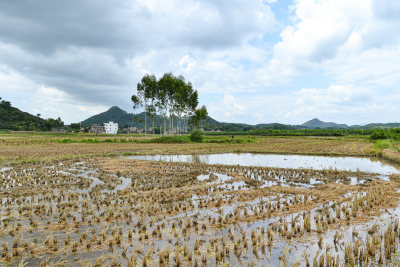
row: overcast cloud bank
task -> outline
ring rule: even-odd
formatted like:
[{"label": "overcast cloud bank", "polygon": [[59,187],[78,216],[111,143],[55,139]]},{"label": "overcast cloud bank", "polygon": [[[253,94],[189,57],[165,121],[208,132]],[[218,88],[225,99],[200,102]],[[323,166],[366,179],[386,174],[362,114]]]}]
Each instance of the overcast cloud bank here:
[{"label": "overcast cloud bank", "polygon": [[41,1],[0,1],[0,96],[12,102],[15,106],[32,113],[41,113],[43,117],[61,117],[67,122],[77,122],[116,105],[131,112],[130,96],[135,92],[136,84],[145,73],[153,73],[158,76],[171,71],[177,75],[184,75],[200,92],[200,102],[208,107],[210,115],[220,121],[255,123],[279,122],[297,124],[315,117],[325,120],[351,124],[400,121],[400,87],[400,2],[395,0],[348,0],[246,1],[196,1],[192,0],[142,1],[91,1],[60,1],[45,0]]}]

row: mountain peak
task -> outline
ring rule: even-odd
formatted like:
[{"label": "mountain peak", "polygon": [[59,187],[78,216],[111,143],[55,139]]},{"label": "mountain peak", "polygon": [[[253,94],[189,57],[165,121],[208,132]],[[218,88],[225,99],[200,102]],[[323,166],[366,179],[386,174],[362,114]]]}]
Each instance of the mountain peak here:
[{"label": "mountain peak", "polygon": [[323,122],[317,118],[315,118],[311,120],[305,123],[318,122]]},{"label": "mountain peak", "polygon": [[339,124],[332,122],[324,122],[318,119],[319,118],[315,118],[302,124],[302,126],[313,129],[319,128],[323,129],[326,128],[330,128],[341,129],[348,128],[349,126],[345,124]]},{"label": "mountain peak", "polygon": [[114,111],[126,113],[128,113],[117,106],[113,106],[108,110],[105,112]]},{"label": "mountain peak", "polygon": [[82,126],[89,126],[93,124],[98,124],[100,125],[107,122],[111,121],[121,123],[122,121],[123,125],[128,124],[130,124],[129,123],[133,115],[128,113],[117,106],[112,106],[111,108],[106,111],[91,117],[81,122]]}]

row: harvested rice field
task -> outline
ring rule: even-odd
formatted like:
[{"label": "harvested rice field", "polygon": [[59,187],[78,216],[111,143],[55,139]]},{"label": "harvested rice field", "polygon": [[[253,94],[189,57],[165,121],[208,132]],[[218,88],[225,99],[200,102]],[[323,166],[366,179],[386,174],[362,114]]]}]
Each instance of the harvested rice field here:
[{"label": "harvested rice field", "polygon": [[[175,144],[137,143],[144,137],[135,137],[121,136],[117,138],[117,142],[113,142],[85,143],[89,139],[93,140],[95,136],[68,136],[68,139],[72,138],[74,143],[64,143],[60,136],[51,136],[35,135],[29,136],[14,134],[16,135],[0,135],[0,163],[14,163],[37,162],[108,155],[133,154],[142,154],[146,155],[163,154],[203,154],[216,153],[241,152],[291,154],[326,155],[369,156],[375,156],[377,152],[373,149],[373,143],[359,138],[302,137],[255,137],[254,142],[242,144],[222,143],[197,143]],[[395,154],[392,158],[400,158],[400,155]]]},{"label": "harvested rice field", "polygon": [[[349,158],[317,157],[293,158],[287,155],[275,155],[274,159],[254,159],[252,154],[218,154],[213,156],[181,157],[186,160],[173,160],[152,153],[153,157],[91,157],[54,159],[40,162],[4,163],[0,166],[0,265],[19,266],[369,266],[399,264],[397,249],[400,243],[400,190],[400,167],[368,158]],[[350,167],[342,162],[351,162]],[[226,158],[218,162],[218,157]]]}]

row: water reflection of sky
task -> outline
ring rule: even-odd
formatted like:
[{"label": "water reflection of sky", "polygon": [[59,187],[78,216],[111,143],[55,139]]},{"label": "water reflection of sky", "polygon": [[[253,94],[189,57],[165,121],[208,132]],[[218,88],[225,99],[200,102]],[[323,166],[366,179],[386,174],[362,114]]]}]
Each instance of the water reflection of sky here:
[{"label": "water reflection of sky", "polygon": [[313,156],[297,155],[254,154],[250,153],[225,153],[223,154],[191,155],[143,155],[123,157],[132,159],[158,161],[169,162],[202,163],[211,164],[238,165],[243,166],[249,166],[272,167],[280,168],[301,169],[300,168],[321,170],[326,169],[332,169],[354,171],[358,170],[364,172],[378,173],[384,175],[390,175],[396,173],[400,173],[400,168],[380,160],[372,158],[346,157]]}]

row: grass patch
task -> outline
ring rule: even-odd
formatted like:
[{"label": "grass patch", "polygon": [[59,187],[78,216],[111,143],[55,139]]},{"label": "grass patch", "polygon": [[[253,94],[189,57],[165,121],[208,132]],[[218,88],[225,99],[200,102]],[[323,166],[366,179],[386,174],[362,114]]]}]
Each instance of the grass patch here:
[{"label": "grass patch", "polygon": [[257,140],[254,138],[220,138],[216,139],[207,139],[203,142],[207,143],[211,143],[226,144],[242,144],[253,143]]},{"label": "grass patch", "polygon": [[76,141],[77,140],[67,139],[60,139],[56,141],[59,143],[75,143]]},{"label": "grass patch", "polygon": [[156,138],[147,140],[143,140],[140,142],[147,143],[190,143],[190,140],[188,136],[163,136]]},{"label": "grass patch", "polygon": [[377,140],[375,143],[374,148],[375,148],[379,150],[389,149],[395,151],[400,152],[400,143],[395,141],[396,140],[390,139],[385,139],[383,140]]},{"label": "grass patch", "polygon": [[258,142],[256,141],[261,139],[259,137],[247,136],[234,136],[232,139],[232,136],[205,136],[204,141],[204,143],[208,143],[225,144],[246,144]]},{"label": "grass patch", "polygon": [[96,139],[92,139],[91,138],[87,139],[84,139],[79,142],[86,143],[98,143],[99,141],[99,140],[95,138]]},{"label": "grass patch", "polygon": [[126,151],[127,152],[122,152],[121,155],[124,156],[130,156],[137,155],[137,153],[136,152],[132,152]]}]

